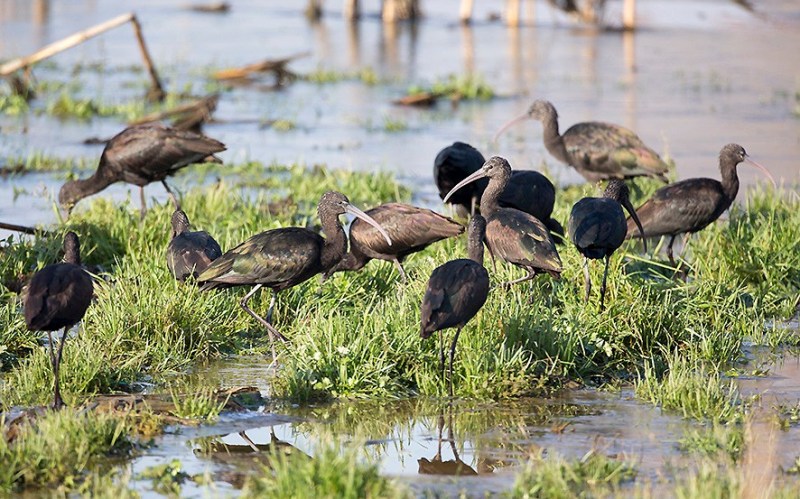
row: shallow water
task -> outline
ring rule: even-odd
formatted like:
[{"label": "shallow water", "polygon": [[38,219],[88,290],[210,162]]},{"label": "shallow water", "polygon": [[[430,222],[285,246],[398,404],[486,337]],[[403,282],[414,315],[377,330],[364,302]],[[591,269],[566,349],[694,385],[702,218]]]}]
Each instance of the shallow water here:
[{"label": "shallow water", "polygon": [[[552,177],[563,184],[583,181],[577,173],[551,159],[542,146],[540,125],[532,122],[516,127],[495,145],[490,139],[502,123],[522,112],[535,97],[549,98],[559,110],[563,129],[575,122],[597,118],[631,127],[654,148],[675,158],[678,177],[717,176],[716,155],[723,144],[736,141],[787,184],[798,185],[800,148],[800,67],[795,56],[800,46],[800,11],[792,1],[753,2],[760,15],[753,15],[729,1],[640,1],[640,30],[631,34],[582,27],[540,1],[519,30],[487,20],[488,13],[502,11],[503,1],[477,2],[474,26],[464,28],[455,23],[458,1],[423,2],[426,16],[422,22],[386,28],[374,14],[375,5],[365,5],[366,17],[353,27],[341,19],[336,2],[321,23],[309,23],[296,8],[276,1],[237,1],[229,14],[217,15],[187,11],[182,0],[158,2],[140,0],[125,4],[140,17],[148,44],[168,88],[190,88],[202,94],[208,70],[309,51],[310,55],[291,64],[290,68],[302,74],[320,68],[347,72],[369,67],[386,83],[370,86],[355,80],[321,85],[299,81],[277,92],[242,87],[223,94],[216,115],[220,123],[208,125],[206,132],[228,144],[223,159],[318,163],[359,170],[391,169],[414,188],[416,203],[440,206],[429,176],[435,153],[454,140],[470,141],[487,154],[505,154],[516,168],[541,168],[544,161]],[[127,69],[140,63],[130,28],[125,25],[51,59],[58,67],[45,66],[34,72],[39,78],[81,82],[79,93],[112,102],[126,102],[142,95],[144,76]],[[123,12],[123,6],[114,1],[38,2],[10,0],[0,5],[0,58],[8,60]],[[110,137],[124,126],[117,119],[59,120],[41,115],[0,116],[0,158],[25,156],[35,151],[62,157],[86,157],[96,161],[102,148],[81,144],[88,137]],[[64,175],[31,175],[0,179],[0,218],[29,225],[54,221],[52,199]],[[389,104],[411,85],[471,72],[481,75],[501,96],[489,102],[465,102],[455,108],[445,101],[430,110],[402,108]],[[251,121],[276,118],[292,119],[298,128],[285,132],[263,129]],[[69,74],[76,63],[105,65],[109,70]],[[743,185],[748,186],[760,179],[753,168],[740,168]],[[102,194],[125,199],[131,188],[116,185]],[[408,129],[394,133],[384,130],[386,119],[404,123]],[[147,195],[164,201],[163,189],[158,185],[147,188]],[[606,17],[613,25],[619,5],[612,2]],[[192,185],[190,175],[178,181],[180,186]]]}]

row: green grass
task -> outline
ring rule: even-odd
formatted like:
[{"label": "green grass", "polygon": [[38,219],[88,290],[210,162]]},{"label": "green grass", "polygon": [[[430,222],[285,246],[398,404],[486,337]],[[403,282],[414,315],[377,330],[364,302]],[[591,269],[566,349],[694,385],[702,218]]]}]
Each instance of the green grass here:
[{"label": "green grass", "polygon": [[633,481],[637,474],[635,464],[622,458],[611,458],[592,450],[581,458],[573,461],[568,461],[558,457],[545,458],[540,455],[531,457],[523,471],[518,475],[513,488],[509,496],[515,498],[565,499],[579,497],[595,497],[607,495],[619,489],[620,484]]},{"label": "green grass", "polygon": [[242,492],[243,497],[271,497],[294,498],[310,497],[351,499],[364,498],[399,498],[412,497],[409,493],[394,481],[380,475],[376,465],[365,463],[360,454],[359,446],[351,444],[344,446],[329,437],[325,443],[318,445],[310,459],[306,456],[295,453],[287,454],[277,449],[272,449],[269,458],[269,467],[261,465],[254,475],[249,476]]},{"label": "green grass", "polygon": [[86,471],[91,466],[96,466],[102,459],[111,455],[124,456],[130,451],[131,445],[126,436],[127,428],[124,420],[104,415],[94,415],[90,413],[60,411],[46,413],[37,417],[32,423],[22,423],[16,438],[9,443],[4,434],[0,441],[0,461],[3,465],[0,469],[0,490],[8,493],[27,487],[60,487],[69,490],[79,486]]},{"label": "green grass", "polygon": [[428,85],[413,85],[408,90],[408,95],[414,95],[424,93],[428,93],[436,95],[445,96],[455,100],[479,100],[484,101],[491,100],[495,95],[495,91],[480,75],[470,74],[460,75],[451,74],[446,77],[439,79]]}]

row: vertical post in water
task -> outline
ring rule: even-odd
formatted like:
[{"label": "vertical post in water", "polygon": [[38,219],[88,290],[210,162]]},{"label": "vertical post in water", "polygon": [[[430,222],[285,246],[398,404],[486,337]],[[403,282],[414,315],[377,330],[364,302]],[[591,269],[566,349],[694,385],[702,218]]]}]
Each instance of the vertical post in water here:
[{"label": "vertical post in water", "polygon": [[627,31],[631,31],[635,29],[636,7],[636,0],[624,0],[623,5],[623,17],[622,21],[623,29]]},{"label": "vertical post in water", "polygon": [[151,80],[151,86],[146,97],[150,102],[163,102],[165,93],[145,43],[142,33],[140,24],[136,16],[132,15],[131,20],[140,50],[142,54],[143,62],[147,70]]},{"label": "vertical post in water", "polygon": [[474,0],[461,0],[459,15],[460,22],[463,24],[468,24],[472,21],[473,8]]},{"label": "vertical post in water", "polygon": [[507,25],[510,27],[515,27],[519,26],[521,5],[520,0],[507,0]]},{"label": "vertical post in water", "polygon": [[343,14],[345,19],[350,21],[357,20],[360,16],[360,7],[359,0],[345,0],[344,5]]}]

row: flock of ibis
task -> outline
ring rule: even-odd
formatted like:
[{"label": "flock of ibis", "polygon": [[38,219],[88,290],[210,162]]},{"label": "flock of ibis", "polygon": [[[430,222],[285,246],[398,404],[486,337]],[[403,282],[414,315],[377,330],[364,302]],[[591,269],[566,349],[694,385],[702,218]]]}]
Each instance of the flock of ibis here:
[{"label": "flock of ibis", "polygon": [[[768,171],[750,160],[743,147],[731,143],[722,148],[719,159],[722,181],[706,178],[687,179],[662,187],[637,210],[629,201],[626,181],[640,175],[666,180],[668,165],[631,130],[603,122],[578,123],[560,135],[555,107],[549,102],[537,99],[525,114],[502,127],[498,135],[522,118],[541,120],[545,148],[558,160],[573,167],[590,182],[608,181],[603,196],[582,198],[572,208],[566,229],[552,217],[556,191],[551,181],[537,171],[514,171],[507,160],[497,155],[485,160],[479,150],[459,141],[443,149],[434,160],[434,176],[441,198],[469,218],[467,258],[445,262],[432,272],[422,302],[420,332],[422,339],[439,332],[441,371],[445,372],[444,329],[456,328],[449,355],[449,391],[452,396],[452,372],[457,340],[463,326],[476,315],[487,299],[490,288],[489,272],[483,265],[484,245],[493,259],[505,261],[526,271],[521,277],[501,284],[501,289],[548,273],[557,279],[563,270],[558,248],[568,239],[584,257],[585,301],[589,301],[591,286],[588,259],[606,259],[598,306],[603,310],[610,258],[626,239],[668,236],[667,253],[674,268],[673,243],[678,234],[691,235],[713,222],[731,205],[738,191],[737,164],[746,161],[763,170],[772,179]],[[327,278],[336,272],[360,270],[372,259],[394,262],[404,283],[408,278],[402,264],[404,258],[440,240],[460,235],[465,229],[459,222],[430,210],[400,203],[386,203],[365,212],[352,205],[344,193],[328,192],[319,200],[318,213],[324,237],[311,229],[296,227],[281,228],[258,233],[225,253],[209,233],[190,230],[189,221],[165,179],[187,165],[202,161],[219,161],[213,155],[226,149],[222,143],[199,134],[151,124],[128,127],[107,143],[95,173],[87,179],[68,181],[59,192],[59,204],[68,213],[77,202],[120,180],[141,187],[160,180],[176,207],[172,219],[172,236],[167,248],[167,266],[177,280],[197,283],[202,291],[237,286],[250,286],[239,305],[267,330],[275,363],[275,341],[289,341],[273,324],[272,317],[278,293],[320,274]],[[64,239],[65,263],[50,264],[35,274],[29,284],[23,313],[29,329],[48,332],[51,363],[55,381],[54,407],[62,407],[57,376],[67,330],[82,319],[92,299],[92,280],[80,265],[77,235],[69,231]],[[263,287],[272,289],[272,300],[265,318],[248,307],[248,300]],[[349,243],[339,217],[347,212],[356,217],[349,229]],[[50,332],[64,329],[57,351]],[[147,213],[143,193],[140,213]]]}]

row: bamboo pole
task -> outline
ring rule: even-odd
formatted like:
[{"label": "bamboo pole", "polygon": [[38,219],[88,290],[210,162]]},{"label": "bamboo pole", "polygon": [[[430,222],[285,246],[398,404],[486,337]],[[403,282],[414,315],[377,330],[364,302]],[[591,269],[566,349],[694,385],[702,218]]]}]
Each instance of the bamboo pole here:
[{"label": "bamboo pole", "polygon": [[132,20],[134,17],[133,13],[127,13],[97,25],[53,43],[28,56],[15,59],[0,66],[0,76],[6,76],[18,70],[50,57],[96,36],[102,33]]},{"label": "bamboo pole", "polygon": [[148,92],[148,99],[162,101],[165,94],[153,63],[145,44],[140,24],[134,13],[130,12],[91,27],[48,45],[30,55],[15,59],[0,66],[0,77],[6,77],[21,69],[28,69],[31,65],[55,55],[110,30],[128,22],[132,23],[139,47],[142,54],[143,62],[149,74],[151,81],[151,88]]},{"label": "bamboo pole", "polygon": [[360,9],[359,0],[345,0],[344,3],[343,15],[345,19],[350,21],[357,20],[360,16]]}]

